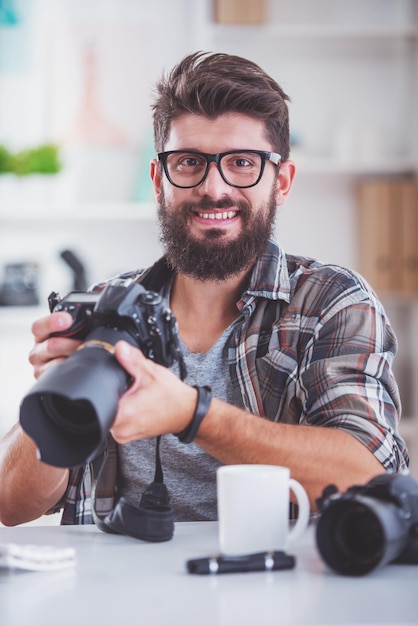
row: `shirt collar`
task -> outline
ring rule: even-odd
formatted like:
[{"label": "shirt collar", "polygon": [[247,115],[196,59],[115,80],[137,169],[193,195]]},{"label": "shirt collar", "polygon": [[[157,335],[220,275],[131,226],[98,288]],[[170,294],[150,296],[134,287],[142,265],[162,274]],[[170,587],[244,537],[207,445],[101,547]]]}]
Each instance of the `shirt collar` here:
[{"label": "shirt collar", "polygon": [[[276,301],[281,300],[289,303],[291,295],[291,288],[286,255],[275,239],[271,237],[264,251],[258,258],[251,274],[248,286],[237,305],[240,310],[255,297],[259,297]],[[163,257],[141,275],[141,281],[147,289],[160,290],[165,283],[172,284],[173,272],[167,264],[165,257]]]},{"label": "shirt collar", "polygon": [[291,289],[286,256],[284,252],[272,236],[269,241],[264,251],[257,260],[251,275],[249,284],[242,298],[242,302],[248,301],[248,297],[260,297],[275,300],[283,300],[289,303]]}]

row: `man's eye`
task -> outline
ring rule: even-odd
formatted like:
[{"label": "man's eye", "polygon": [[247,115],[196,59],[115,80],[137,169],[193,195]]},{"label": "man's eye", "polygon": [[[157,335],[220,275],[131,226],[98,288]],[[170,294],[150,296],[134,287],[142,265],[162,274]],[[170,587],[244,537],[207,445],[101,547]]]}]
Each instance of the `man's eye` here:
[{"label": "man's eye", "polygon": [[235,165],[238,167],[246,167],[251,166],[251,163],[245,158],[242,157],[235,159]]},{"label": "man's eye", "polygon": [[202,167],[204,163],[203,163],[202,159],[197,158],[199,157],[191,156],[185,156],[180,159],[178,163],[178,167],[191,168]]},{"label": "man's eye", "polygon": [[254,167],[254,160],[245,155],[236,155],[230,158],[227,163],[227,167],[231,169],[249,169]]}]

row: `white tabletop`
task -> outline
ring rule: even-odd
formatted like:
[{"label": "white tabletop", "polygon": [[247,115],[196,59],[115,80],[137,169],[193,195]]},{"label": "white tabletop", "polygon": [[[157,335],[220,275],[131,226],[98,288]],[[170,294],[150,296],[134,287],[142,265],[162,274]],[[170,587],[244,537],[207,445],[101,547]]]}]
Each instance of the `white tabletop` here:
[{"label": "white tabletop", "polygon": [[0,626],[83,626],[87,625],[138,626],[264,626],[373,624],[382,625],[418,624],[418,566],[388,565],[364,577],[345,577],[332,573],[324,564],[317,551],[312,526],[291,552],[297,559],[295,569],[285,571],[201,576],[188,574],[185,565],[187,559],[218,553],[217,523],[176,523],[174,538],[168,542],[152,544],[123,536],[102,533],[94,526],[28,526],[12,528],[0,527],[0,544],[10,542],[75,547],[78,561],[73,569],[54,572],[28,572],[0,569]]}]

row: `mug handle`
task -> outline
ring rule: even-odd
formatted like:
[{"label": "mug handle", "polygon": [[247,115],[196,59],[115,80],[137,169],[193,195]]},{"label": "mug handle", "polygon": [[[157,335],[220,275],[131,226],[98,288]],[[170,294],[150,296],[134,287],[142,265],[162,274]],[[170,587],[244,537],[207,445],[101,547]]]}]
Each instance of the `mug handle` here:
[{"label": "mug handle", "polygon": [[291,478],[289,480],[289,486],[296,496],[299,509],[298,510],[298,517],[294,526],[290,529],[288,537],[289,542],[292,542],[301,536],[307,527],[310,519],[310,503],[306,492],[303,486],[299,482]]}]

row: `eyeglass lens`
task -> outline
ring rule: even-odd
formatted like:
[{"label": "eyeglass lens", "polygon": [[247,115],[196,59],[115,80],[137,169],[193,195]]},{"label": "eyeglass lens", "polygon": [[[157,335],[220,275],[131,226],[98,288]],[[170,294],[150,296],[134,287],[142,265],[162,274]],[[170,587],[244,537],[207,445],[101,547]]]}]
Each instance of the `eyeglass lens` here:
[{"label": "eyeglass lens", "polygon": [[[254,185],[258,180],[262,171],[264,160],[260,154],[242,151],[223,155],[217,164],[220,172],[226,182],[234,186],[245,187]],[[167,155],[166,164],[168,176],[174,184],[183,187],[191,187],[199,185],[205,177],[209,164],[208,158],[203,154],[199,154],[187,152],[178,152]]]}]

